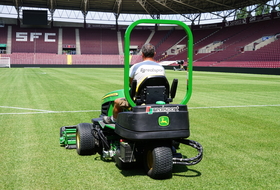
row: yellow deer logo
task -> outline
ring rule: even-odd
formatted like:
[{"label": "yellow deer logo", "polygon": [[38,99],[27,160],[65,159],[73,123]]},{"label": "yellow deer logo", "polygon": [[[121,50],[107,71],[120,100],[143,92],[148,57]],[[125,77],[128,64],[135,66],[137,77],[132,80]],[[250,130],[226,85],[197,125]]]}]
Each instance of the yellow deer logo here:
[{"label": "yellow deer logo", "polygon": [[159,116],[158,122],[160,126],[168,126],[169,124],[169,117],[167,116],[161,116],[160,118]]}]

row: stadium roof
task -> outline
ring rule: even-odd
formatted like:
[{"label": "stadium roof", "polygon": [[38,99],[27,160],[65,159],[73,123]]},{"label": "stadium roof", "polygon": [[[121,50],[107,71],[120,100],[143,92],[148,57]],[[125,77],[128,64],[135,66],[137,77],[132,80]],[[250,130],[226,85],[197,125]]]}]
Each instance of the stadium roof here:
[{"label": "stadium roof", "polygon": [[0,5],[5,5],[14,6],[17,8],[26,7],[47,8],[50,10],[62,9],[69,10],[81,10],[85,15],[88,11],[109,12],[114,13],[118,15],[122,13],[135,14],[148,14],[152,15],[169,14],[185,14],[202,13],[218,11],[231,10],[242,8],[248,6],[259,4],[264,4],[269,0],[12,0],[1,0]]}]

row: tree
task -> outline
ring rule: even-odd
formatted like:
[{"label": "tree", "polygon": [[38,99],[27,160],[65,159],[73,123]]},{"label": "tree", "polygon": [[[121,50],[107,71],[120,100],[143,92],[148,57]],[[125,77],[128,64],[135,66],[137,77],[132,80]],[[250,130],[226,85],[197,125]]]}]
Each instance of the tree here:
[{"label": "tree", "polygon": [[247,17],[248,15],[247,8],[245,7],[237,11],[236,16],[237,19],[243,19]]},{"label": "tree", "polygon": [[259,4],[255,11],[255,16],[258,16],[263,14],[264,9],[264,5],[263,4]]},{"label": "tree", "polygon": [[270,13],[270,6],[266,5],[265,4],[263,14],[266,14]]},{"label": "tree", "polygon": [[270,6],[262,4],[259,4],[255,11],[255,16],[260,16],[258,15],[266,14],[270,13]]}]

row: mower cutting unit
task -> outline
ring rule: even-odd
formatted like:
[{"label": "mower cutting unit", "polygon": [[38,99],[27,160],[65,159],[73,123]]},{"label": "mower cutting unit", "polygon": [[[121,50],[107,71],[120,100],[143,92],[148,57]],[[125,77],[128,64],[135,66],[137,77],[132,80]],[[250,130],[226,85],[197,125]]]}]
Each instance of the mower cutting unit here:
[{"label": "mower cutting unit", "polygon": [[[111,92],[107,94],[102,98],[101,114],[98,118],[93,118],[91,123],[82,123],[72,126],[65,126],[60,128],[60,145],[69,149],[76,148],[78,155],[93,155],[97,153],[104,159],[113,159],[120,169],[126,169],[133,165],[143,163],[148,176],[155,179],[166,179],[172,177],[172,169],[174,164],[189,165],[193,165],[198,163],[202,160],[203,149],[201,145],[195,141],[187,139],[190,135],[188,109],[186,105],[190,98],[192,90],[192,75],[193,39],[192,34],[188,26],[179,21],[173,20],[155,20],[143,19],[132,23],[127,29],[125,35],[125,54],[124,77],[124,89]],[[135,80],[129,87],[129,59],[130,33],[135,26],[142,23],[153,24],[175,24],[182,27],[185,30],[188,37],[188,55],[187,85],[185,97],[180,104],[171,104],[176,94],[178,80],[174,78],[171,87],[165,76],[153,76],[147,77],[138,87]],[[111,116],[113,113],[114,100],[121,97],[125,97],[131,106],[129,110],[119,113],[115,124],[106,124],[102,121],[104,116]],[[176,151],[179,149],[180,144],[190,146],[196,149],[198,153],[195,157],[189,158]]]},{"label": "mower cutting unit", "polygon": [[76,147],[76,126],[64,126],[66,127],[61,127],[60,130],[60,144],[61,146],[65,146],[65,148],[70,149],[75,149]]}]

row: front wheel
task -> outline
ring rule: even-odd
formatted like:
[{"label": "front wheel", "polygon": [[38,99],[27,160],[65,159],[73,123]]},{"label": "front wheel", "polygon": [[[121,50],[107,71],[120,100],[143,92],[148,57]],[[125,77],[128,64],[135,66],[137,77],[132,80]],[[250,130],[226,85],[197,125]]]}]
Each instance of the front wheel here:
[{"label": "front wheel", "polygon": [[81,155],[92,155],[96,153],[95,150],[95,144],[94,137],[92,134],[93,125],[90,123],[81,123],[77,125],[76,138],[76,143],[77,147],[76,149],[78,154]]},{"label": "front wheel", "polygon": [[173,162],[172,159],[173,158],[172,154],[171,147],[167,146],[156,146],[152,148],[149,148],[146,152],[145,156],[146,156],[145,162],[145,166],[147,170],[147,175],[152,178],[155,179],[167,179],[172,177]]}]

